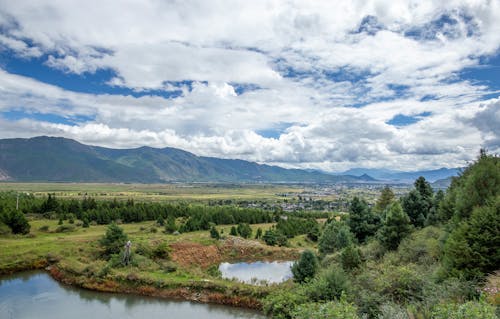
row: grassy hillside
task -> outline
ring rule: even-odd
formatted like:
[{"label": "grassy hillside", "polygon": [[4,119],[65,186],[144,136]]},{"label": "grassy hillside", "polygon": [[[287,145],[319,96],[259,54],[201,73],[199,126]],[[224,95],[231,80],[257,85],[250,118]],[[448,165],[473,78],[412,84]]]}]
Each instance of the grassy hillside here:
[{"label": "grassy hillside", "polygon": [[241,160],[235,160],[201,157],[182,150],[171,148],[158,149],[147,147],[142,147],[134,149],[112,149],[85,145],[69,139],[49,137],[38,137],[29,139],[6,139],[0,140],[0,178],[5,180],[22,181],[51,181],[96,182],[157,183],[166,182],[349,182],[364,181],[364,177],[344,176],[333,176],[316,172],[309,172],[302,170],[286,169],[274,166],[264,165]]}]

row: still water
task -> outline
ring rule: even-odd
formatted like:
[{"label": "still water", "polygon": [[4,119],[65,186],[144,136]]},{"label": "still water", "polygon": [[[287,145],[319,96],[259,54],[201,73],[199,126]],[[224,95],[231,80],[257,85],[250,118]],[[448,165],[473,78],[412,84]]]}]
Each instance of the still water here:
[{"label": "still water", "polygon": [[260,262],[244,263],[246,262],[230,264],[232,263],[222,263],[218,266],[223,278],[231,279],[235,278],[240,281],[248,283],[258,283],[261,281],[265,281],[269,283],[280,283],[292,277],[291,267],[293,263],[292,261],[284,261],[264,262],[258,261]]},{"label": "still water", "polygon": [[188,319],[192,318],[201,319],[209,318],[222,319],[244,318],[261,319],[265,317],[253,311],[231,307],[196,303],[185,301],[172,301],[133,295],[116,294],[96,292],[65,286],[58,283],[47,274],[42,272],[28,272],[0,278],[0,319],[22,319],[26,318],[53,319],[82,318],[89,319],[106,318],[110,319],[139,318],[177,318]]}]

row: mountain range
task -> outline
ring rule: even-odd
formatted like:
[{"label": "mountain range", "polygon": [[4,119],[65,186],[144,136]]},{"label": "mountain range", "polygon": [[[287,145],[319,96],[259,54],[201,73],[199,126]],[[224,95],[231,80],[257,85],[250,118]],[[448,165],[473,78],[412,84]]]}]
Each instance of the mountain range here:
[{"label": "mountain range", "polygon": [[461,172],[462,168],[443,168],[432,170],[425,170],[408,172],[385,169],[354,168],[337,174],[340,176],[342,175],[361,176],[368,175],[380,181],[389,181],[405,183],[410,183],[419,177],[422,176],[431,183],[436,181],[448,179],[453,176],[457,176]]},{"label": "mountain range", "polygon": [[375,180],[369,176],[331,175],[319,172],[313,172],[297,169],[287,169],[275,166],[257,164],[249,161],[198,156],[179,149],[142,147],[131,149],[113,149],[82,144],[74,140],[58,137],[49,137],[44,136],[25,139],[20,138],[10,139],[0,139],[0,180],[9,181],[39,182],[43,181],[62,182],[112,182],[135,183],[196,182],[264,182],[311,183],[370,182]]}]

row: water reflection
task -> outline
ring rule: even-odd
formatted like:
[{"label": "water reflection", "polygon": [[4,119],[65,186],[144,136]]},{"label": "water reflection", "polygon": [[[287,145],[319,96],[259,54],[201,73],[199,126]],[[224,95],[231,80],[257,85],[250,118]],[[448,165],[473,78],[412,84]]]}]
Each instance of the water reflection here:
[{"label": "water reflection", "polygon": [[231,279],[235,278],[240,281],[248,283],[260,284],[261,282],[278,283],[288,280],[292,277],[291,268],[293,262],[287,261],[264,262],[258,261],[260,262],[244,263],[246,262],[230,264],[232,263],[220,263],[219,270],[221,271],[223,278]]},{"label": "water reflection", "polygon": [[104,293],[90,291],[66,286],[58,283],[45,273],[39,272],[32,272],[18,274],[0,279],[0,318],[5,319],[14,318],[18,319],[31,318],[50,319],[67,318],[111,318],[181,318],[185,319],[194,318],[198,319],[213,318],[219,319],[240,318],[260,319],[265,317],[255,312],[237,308],[216,305],[202,304],[184,301],[172,301],[133,295]]}]

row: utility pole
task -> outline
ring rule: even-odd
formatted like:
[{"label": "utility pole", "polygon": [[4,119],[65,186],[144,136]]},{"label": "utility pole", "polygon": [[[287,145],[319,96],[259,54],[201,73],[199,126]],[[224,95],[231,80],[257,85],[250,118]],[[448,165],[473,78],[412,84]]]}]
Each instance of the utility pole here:
[{"label": "utility pole", "polygon": [[17,193],[16,206],[16,210],[20,209],[19,208],[19,193]]}]

